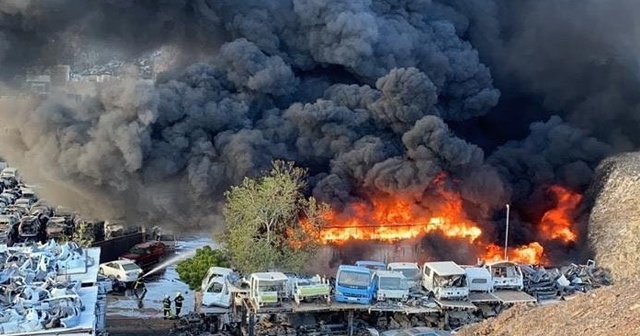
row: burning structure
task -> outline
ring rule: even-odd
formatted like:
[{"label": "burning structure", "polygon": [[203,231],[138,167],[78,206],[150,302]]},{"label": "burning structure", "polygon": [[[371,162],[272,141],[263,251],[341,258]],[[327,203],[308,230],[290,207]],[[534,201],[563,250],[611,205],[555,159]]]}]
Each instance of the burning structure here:
[{"label": "burning structure", "polygon": [[[330,212],[324,217],[328,225],[320,230],[319,239],[325,244],[348,249],[347,253],[338,253],[337,258],[347,257],[349,262],[365,251],[383,261],[407,260],[426,261],[452,257],[466,263],[476,262],[474,258],[485,261],[494,261],[507,259],[523,263],[538,264],[549,262],[544,252],[544,245],[550,242],[568,247],[576,243],[579,230],[575,222],[575,215],[581,199],[580,195],[563,187],[554,185],[548,188],[548,193],[554,200],[550,208],[545,211],[535,226],[535,238],[522,244],[508,248],[505,255],[504,245],[498,245],[495,241],[495,228],[488,224],[469,219],[463,207],[462,199],[453,193],[444,190],[442,183],[444,177],[434,180],[433,190],[439,195],[431,205],[421,206],[420,202],[408,198],[396,197],[375,198],[369,203],[357,203],[349,204],[343,213]],[[372,248],[362,247],[354,247],[354,241],[376,241],[381,243]]]},{"label": "burning structure", "polygon": [[[236,1],[188,0],[149,4],[114,1],[91,2],[70,0],[57,2],[10,2],[1,5],[0,74],[7,82],[21,69],[34,63],[60,64],[88,53],[81,49],[120,51],[128,57],[170,46],[180,51],[168,71],[151,81],[135,75],[107,85],[78,105],[53,96],[24,110],[6,108],[0,119],[7,129],[0,142],[0,153],[26,171],[29,179],[71,186],[65,189],[46,187],[42,194],[56,203],[65,192],[71,200],[103,199],[90,210],[114,212],[158,222],[188,223],[192,228],[218,221],[215,201],[229,185],[266,171],[273,159],[291,160],[310,170],[310,193],[333,207],[321,239],[327,243],[414,239],[429,259],[441,251],[460,253],[460,260],[493,259],[503,254],[505,204],[511,204],[510,252],[513,259],[554,262],[580,256],[584,231],[574,212],[597,164],[609,154],[636,148],[640,141],[633,126],[637,107],[636,50],[626,42],[637,39],[636,1],[588,1],[580,6],[552,1],[452,0],[390,2],[383,0],[341,1]],[[85,213],[87,206],[64,201]],[[567,21],[567,12],[585,19]]]}]

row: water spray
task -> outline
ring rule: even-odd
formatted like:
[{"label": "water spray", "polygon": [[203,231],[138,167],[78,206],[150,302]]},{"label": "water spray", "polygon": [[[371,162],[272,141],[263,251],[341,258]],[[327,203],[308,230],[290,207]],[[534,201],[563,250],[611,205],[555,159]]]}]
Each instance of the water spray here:
[{"label": "water spray", "polygon": [[191,257],[195,255],[197,249],[195,249],[184,253],[176,254],[176,255],[166,260],[160,264],[155,267],[151,270],[143,275],[142,274],[142,278],[146,277],[158,271],[176,263]]}]

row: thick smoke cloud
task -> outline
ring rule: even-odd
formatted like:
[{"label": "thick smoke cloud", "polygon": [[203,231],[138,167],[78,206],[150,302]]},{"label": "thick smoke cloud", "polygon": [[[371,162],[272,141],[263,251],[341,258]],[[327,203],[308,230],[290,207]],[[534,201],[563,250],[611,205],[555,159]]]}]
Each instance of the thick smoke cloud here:
[{"label": "thick smoke cloud", "polygon": [[[598,162],[609,153],[637,147],[637,47],[629,41],[637,41],[636,4],[630,0],[577,1],[431,0],[336,0],[215,1],[199,0],[136,2],[114,0],[95,2],[66,0],[53,2],[31,0],[0,3],[0,76],[8,80],[29,66],[75,61],[84,45],[123,51],[133,56],[168,45],[176,47],[186,59],[197,58],[202,61],[161,74],[153,81],[130,78],[100,86],[79,104],[54,95],[33,109],[2,111],[1,120],[8,129],[0,146],[0,154],[82,194],[101,199],[98,209],[144,222],[172,222],[187,228],[212,223],[223,191],[246,176],[262,174],[274,159],[293,160],[310,170],[310,193],[338,208],[374,194],[407,194],[421,201],[433,179],[445,172],[454,188],[480,219],[491,219],[492,211],[508,202],[524,207],[528,198],[549,184],[561,184],[580,191],[587,186]],[[531,235],[524,230],[513,235],[525,241]]]}]

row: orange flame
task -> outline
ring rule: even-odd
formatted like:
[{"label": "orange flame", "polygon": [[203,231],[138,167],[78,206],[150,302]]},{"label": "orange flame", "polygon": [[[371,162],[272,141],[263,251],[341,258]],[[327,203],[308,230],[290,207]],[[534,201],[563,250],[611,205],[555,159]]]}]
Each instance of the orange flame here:
[{"label": "orange flame", "polygon": [[[368,204],[364,202],[350,204],[345,211],[339,214],[331,209],[322,216],[326,226],[308,231],[308,238],[326,244],[340,245],[351,240],[358,240],[392,242],[422,237],[437,232],[449,238],[466,240],[472,246],[484,252],[480,253],[480,259],[487,261],[498,261],[504,259],[504,250],[500,246],[481,239],[482,229],[474,222],[467,218],[463,208],[463,201],[458,194],[445,190],[443,186],[446,176],[441,174],[431,183],[438,195],[439,204],[429,204],[430,213],[409,198],[397,196],[373,197]],[[571,215],[581,200],[581,195],[572,192],[560,186],[553,186],[549,189],[557,199],[556,207],[546,212],[540,223],[541,240],[561,239],[566,243],[575,241],[577,237],[572,230]],[[536,241],[519,247],[509,247],[507,258],[511,261],[530,264],[540,264],[546,261],[543,246]]]},{"label": "orange flame", "polygon": [[330,243],[339,244],[349,240],[376,240],[389,242],[420,237],[433,232],[439,232],[447,237],[467,239],[472,242],[482,234],[482,230],[475,224],[462,216],[462,201],[458,198],[445,203],[440,208],[441,212],[434,216],[419,213],[425,211],[415,208],[410,200],[397,197],[388,197],[386,198],[374,198],[369,206],[363,203],[352,204],[346,214],[338,215],[330,211],[324,218],[328,225],[320,231],[320,235],[322,243]]},{"label": "orange flame", "polygon": [[[529,264],[539,264],[545,261],[543,254],[544,254],[544,248],[537,242],[533,242],[529,244],[515,248],[510,248],[508,251],[508,260],[510,261]],[[486,248],[486,253],[480,258],[485,261],[499,261],[504,260],[504,248],[494,244],[489,244]]]},{"label": "orange flame", "polygon": [[577,208],[582,199],[582,196],[563,187],[554,185],[548,189],[555,197],[557,202],[556,207],[546,212],[542,218],[540,225],[540,232],[545,239],[560,239],[566,243],[575,242],[577,238],[576,234],[573,230],[573,223],[572,214]]}]

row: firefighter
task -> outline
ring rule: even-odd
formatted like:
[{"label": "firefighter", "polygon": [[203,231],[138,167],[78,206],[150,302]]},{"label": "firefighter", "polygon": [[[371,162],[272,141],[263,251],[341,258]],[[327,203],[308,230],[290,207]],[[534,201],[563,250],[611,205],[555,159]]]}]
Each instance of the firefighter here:
[{"label": "firefighter", "polygon": [[164,319],[172,318],[171,317],[171,300],[169,295],[167,294],[162,302],[163,304],[163,311]]},{"label": "firefighter", "polygon": [[146,294],[147,290],[144,282],[144,278],[142,273],[139,273],[138,277],[134,283],[133,290],[135,295],[137,299],[142,300]]},{"label": "firefighter", "polygon": [[179,317],[184,299],[180,292],[177,292],[176,296],[174,300],[175,304],[175,307],[176,317]]}]

